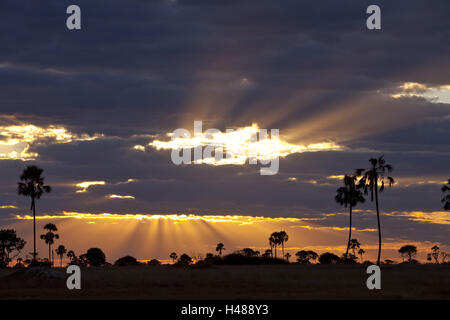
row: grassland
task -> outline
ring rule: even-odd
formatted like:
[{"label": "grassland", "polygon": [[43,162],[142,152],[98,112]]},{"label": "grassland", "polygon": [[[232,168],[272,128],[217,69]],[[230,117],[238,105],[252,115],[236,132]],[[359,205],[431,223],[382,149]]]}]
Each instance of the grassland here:
[{"label": "grassland", "polygon": [[263,265],[259,266],[217,266],[180,268],[167,266],[151,267],[147,266],[82,268],[82,290],[67,290],[64,279],[53,279],[31,276],[24,271],[12,270],[0,270],[0,299],[450,299],[450,265],[390,265],[382,266],[382,290],[369,291],[365,284],[367,277],[364,266],[358,265]]}]

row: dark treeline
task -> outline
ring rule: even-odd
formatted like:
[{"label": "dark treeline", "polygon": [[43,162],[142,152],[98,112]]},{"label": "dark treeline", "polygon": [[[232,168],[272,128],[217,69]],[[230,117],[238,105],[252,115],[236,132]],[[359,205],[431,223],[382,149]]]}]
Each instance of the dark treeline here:
[{"label": "dark treeline", "polygon": [[[274,232],[269,236],[268,243],[269,247],[263,252],[250,248],[246,248],[227,254],[223,254],[226,250],[224,243],[218,243],[215,249],[216,254],[208,253],[203,257],[190,257],[186,252],[179,256],[175,251],[169,254],[173,266],[204,265],[263,264],[308,264],[312,263],[327,264],[345,263],[350,264],[372,264],[372,262],[363,259],[365,251],[357,239],[352,238],[352,209],[366,200],[364,196],[370,195],[370,201],[375,203],[378,231],[378,249],[377,264],[394,264],[393,260],[387,259],[381,261],[382,236],[381,232],[379,194],[385,190],[385,186],[392,186],[395,182],[393,178],[388,175],[393,169],[382,157],[369,159],[370,166],[365,169],[356,169],[354,175],[345,175],[343,179],[343,186],[338,188],[335,198],[336,202],[349,209],[349,234],[345,253],[339,255],[329,252],[319,254],[310,250],[301,250],[295,253],[295,261],[289,261],[292,257],[289,252],[285,253],[285,245],[290,238],[285,231]],[[40,237],[48,247],[48,257],[39,258],[36,249],[36,202],[46,193],[51,192],[51,187],[44,184],[43,169],[33,166],[27,166],[21,174],[17,193],[30,198],[30,209],[33,214],[33,250],[30,258],[26,255],[25,261],[19,256],[26,244],[25,240],[19,237],[14,229],[0,229],[0,268],[7,268],[14,259],[16,268],[39,266],[55,266],[55,253],[60,260],[59,266],[63,267],[63,258],[68,257],[68,264],[75,264],[81,266],[106,266],[111,264],[107,262],[104,252],[99,248],[90,248],[87,252],[77,256],[73,250],[69,250],[60,243],[55,251],[51,248],[59,238],[57,226],[52,223],[47,223]],[[450,253],[444,252],[435,244],[427,255],[427,263],[450,264]],[[415,264],[419,263],[415,258],[417,254],[417,248],[412,245],[404,245],[398,251],[403,263]],[[135,265],[145,265],[156,266],[161,265],[160,260],[152,259],[145,263],[140,262],[132,256],[126,256],[115,261],[114,265],[120,266]],[[450,211],[450,178],[447,185],[442,186],[444,209]]]}]

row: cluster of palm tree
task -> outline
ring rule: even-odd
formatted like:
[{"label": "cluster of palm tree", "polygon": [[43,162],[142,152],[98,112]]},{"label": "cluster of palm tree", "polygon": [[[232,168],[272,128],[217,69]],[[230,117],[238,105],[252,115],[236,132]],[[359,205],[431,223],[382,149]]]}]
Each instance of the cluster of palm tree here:
[{"label": "cluster of palm tree", "polygon": [[274,232],[270,235],[269,240],[270,249],[271,255],[273,251],[274,253],[274,257],[277,258],[277,246],[281,246],[282,248],[282,254],[283,258],[285,258],[284,247],[285,242],[287,242],[289,238],[286,232],[284,231],[280,231],[278,232]]},{"label": "cluster of palm tree", "polygon": [[[42,197],[46,193],[51,193],[51,186],[45,185],[45,179],[42,175],[44,170],[36,166],[32,165],[26,167],[20,177],[20,180],[18,184],[18,194],[31,198],[31,205],[30,209],[33,214],[33,250],[32,255],[34,263],[37,257],[36,244],[36,201]],[[52,250],[51,248],[55,241],[55,239],[59,239],[59,235],[55,232],[59,231],[54,223],[47,223],[44,227],[45,233],[39,236],[48,245],[49,251],[48,261],[53,264],[52,254]],[[62,267],[62,259],[67,250],[64,245],[59,245],[55,253],[60,257]]]},{"label": "cluster of palm tree", "polygon": [[390,164],[387,164],[383,156],[382,157],[369,159],[370,167],[365,169],[356,169],[354,175],[345,175],[343,181],[344,186],[337,189],[337,193],[335,197],[336,202],[344,206],[349,208],[349,234],[345,256],[345,261],[347,258],[348,252],[352,244],[351,242],[352,220],[352,209],[359,203],[365,202],[364,195],[370,194],[370,198],[372,202],[375,202],[377,218],[378,234],[378,250],[377,265],[380,265],[382,241],[379,202],[379,193],[383,192],[386,186],[392,186],[395,182],[393,178],[387,175],[394,169]]}]

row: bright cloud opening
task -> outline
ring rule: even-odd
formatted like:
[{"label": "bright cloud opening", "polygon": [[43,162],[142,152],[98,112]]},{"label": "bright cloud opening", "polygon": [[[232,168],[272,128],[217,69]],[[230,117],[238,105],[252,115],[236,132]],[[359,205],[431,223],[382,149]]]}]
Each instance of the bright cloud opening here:
[{"label": "bright cloud opening", "polygon": [[442,85],[434,87],[415,82],[406,82],[398,87],[398,92],[390,96],[396,99],[406,97],[423,97],[431,102],[438,103],[450,103],[450,85]]},{"label": "bright cloud opening", "polygon": [[24,161],[35,160],[39,155],[38,153],[30,151],[30,148],[35,145],[42,144],[50,144],[69,143],[75,141],[88,141],[95,140],[103,135],[97,134],[91,136],[87,134],[78,134],[72,133],[62,126],[57,126],[51,125],[47,127],[42,127],[30,124],[16,124],[14,125],[0,126],[0,160],[10,159],[15,160],[20,160]]},{"label": "bright cloud opening", "polygon": [[[197,163],[215,165],[244,165],[248,159],[252,157],[258,160],[265,161],[278,158],[283,158],[291,154],[309,152],[338,150],[342,150],[343,147],[333,142],[324,142],[306,145],[301,145],[291,144],[279,138],[275,139],[271,137],[262,137],[260,134],[260,127],[256,124],[226,132],[221,132],[199,133],[191,137],[178,137],[168,141],[154,140],[147,145],[158,150],[179,150],[187,148],[190,149],[209,146],[221,148],[227,156],[218,160],[213,156],[194,161]],[[146,150],[139,145],[133,148],[137,150]],[[254,138],[259,136],[259,140]]]},{"label": "bright cloud opening", "polygon": [[88,188],[95,185],[104,185],[107,183],[104,181],[85,181],[83,182],[78,183],[77,182],[76,187],[80,189],[75,192],[78,193],[83,193],[87,192]]}]

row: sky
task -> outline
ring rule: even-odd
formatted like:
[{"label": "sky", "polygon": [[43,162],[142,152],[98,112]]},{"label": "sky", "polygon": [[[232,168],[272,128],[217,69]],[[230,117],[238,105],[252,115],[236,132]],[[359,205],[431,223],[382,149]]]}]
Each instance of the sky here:
[{"label": "sky", "polygon": [[[26,253],[32,247],[29,199],[16,195],[17,183],[22,169],[31,164],[44,168],[45,180],[54,190],[37,202],[39,230],[47,222],[57,223],[62,243],[80,253],[93,245],[102,247],[111,261],[127,253],[142,259],[153,257],[164,259],[173,250],[197,254],[214,251],[216,242],[224,242],[229,252],[246,246],[266,250],[270,233],[284,228],[290,236],[287,250],[293,253],[301,249],[345,251],[348,221],[347,211],[333,200],[343,175],[369,166],[368,158],[382,156],[393,166],[396,184],[381,194],[382,226],[386,258],[400,259],[396,250],[401,244],[417,244],[421,258],[434,243],[450,250],[450,211],[443,211],[441,187],[450,177],[449,159],[450,107],[450,3],[446,1],[375,1],[381,8],[382,30],[367,30],[365,9],[374,1],[208,1],[204,0],[118,1],[76,1],[82,11],[82,30],[66,29],[66,9],[74,1],[3,1],[0,5],[0,163],[0,228],[13,227],[27,240]],[[171,160],[170,133],[181,127],[193,132],[194,120],[203,121],[203,130],[215,128],[219,130],[253,128],[278,129],[284,152],[276,175],[260,175],[260,165],[241,163],[175,165]],[[375,205],[368,200],[355,211],[354,232],[372,259],[377,245]],[[232,145],[238,154],[249,144],[237,136]],[[44,243],[37,248],[45,254]]]}]

